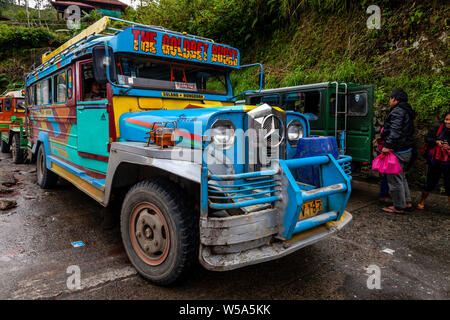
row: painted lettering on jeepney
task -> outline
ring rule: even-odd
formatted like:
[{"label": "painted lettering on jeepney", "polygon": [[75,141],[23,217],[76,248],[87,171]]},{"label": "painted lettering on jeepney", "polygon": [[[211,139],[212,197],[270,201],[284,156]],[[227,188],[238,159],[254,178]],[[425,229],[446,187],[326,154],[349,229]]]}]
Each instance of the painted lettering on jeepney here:
[{"label": "painted lettering on jeepney", "polygon": [[133,49],[136,51],[141,51],[147,53],[151,53],[156,54],[156,46],[155,48],[157,34],[154,32],[139,30],[133,29],[132,31],[134,36],[133,45]]},{"label": "painted lettering on jeepney", "polygon": [[157,55],[175,58],[179,58],[194,61],[219,64],[226,66],[237,67],[239,60],[239,53],[237,49],[222,45],[210,43],[195,39],[188,39],[178,35],[162,34],[158,32],[154,32],[136,29],[132,29],[133,39],[133,50],[138,52],[149,53]]},{"label": "painted lettering on jeepney", "polygon": [[236,49],[230,48],[224,46],[213,44],[212,47],[212,51],[211,62],[215,62],[223,64],[227,66],[237,66],[238,62],[238,53]]},{"label": "painted lettering on jeepney", "polygon": [[207,62],[208,58],[207,54],[208,50],[209,44],[201,41],[191,40],[175,36],[163,35],[162,40],[162,51],[164,55],[173,57],[177,56],[181,58],[192,60],[196,60],[200,61]]}]

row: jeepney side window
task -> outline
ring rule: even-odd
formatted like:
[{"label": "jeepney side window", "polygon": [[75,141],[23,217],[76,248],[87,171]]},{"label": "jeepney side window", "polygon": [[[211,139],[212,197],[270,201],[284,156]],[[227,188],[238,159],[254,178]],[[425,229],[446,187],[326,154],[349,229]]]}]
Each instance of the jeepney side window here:
[{"label": "jeepney side window", "polygon": [[28,87],[27,90],[27,102],[29,106],[33,105],[33,96],[34,98],[33,91],[33,87]]},{"label": "jeepney side window", "polygon": [[348,111],[350,116],[366,116],[368,112],[367,93],[365,92],[361,92],[359,93],[353,93],[348,96]]},{"label": "jeepney side window", "polygon": [[5,98],[4,107],[5,112],[9,112],[11,109],[12,103],[12,99],[10,98]]},{"label": "jeepney side window", "polygon": [[34,85],[35,106],[36,105],[38,106],[42,104],[42,97],[41,86],[41,82],[40,82]]},{"label": "jeepney side window", "polygon": [[53,80],[54,86],[54,99],[55,103],[63,103],[66,101],[67,93],[67,88],[66,73],[65,71],[63,72],[58,74],[54,76],[54,82]]},{"label": "jeepney side window", "polygon": [[51,78],[47,78],[42,81],[42,103],[43,105],[47,105],[52,103],[52,85]]},{"label": "jeepney side window", "polygon": [[82,90],[82,100],[87,101],[106,99],[106,89],[105,85],[99,84],[95,79],[93,69],[93,65],[90,61],[90,63],[86,63],[81,66]]},{"label": "jeepney side window", "polygon": [[3,110],[3,99],[0,99],[0,112],[4,111]]},{"label": "jeepney side window", "polygon": [[73,88],[73,78],[72,69],[68,69],[67,72],[67,98],[70,99],[72,98]]}]

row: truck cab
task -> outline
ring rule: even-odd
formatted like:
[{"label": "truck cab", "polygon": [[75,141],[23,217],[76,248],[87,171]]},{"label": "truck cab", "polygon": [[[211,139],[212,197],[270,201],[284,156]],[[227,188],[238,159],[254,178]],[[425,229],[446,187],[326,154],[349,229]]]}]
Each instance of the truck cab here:
[{"label": "truck cab", "polygon": [[246,94],[243,103],[250,104],[258,104],[267,103],[288,110],[299,112],[308,116],[311,127],[311,136],[334,136],[340,145],[343,153],[351,155],[353,171],[359,171],[363,165],[371,164],[373,157],[373,152],[371,142],[374,137],[373,112],[374,97],[373,85],[364,85],[336,81],[270,89]]},{"label": "truck cab", "polygon": [[26,112],[24,92],[23,90],[17,90],[8,92],[0,97],[0,134],[1,152],[6,153],[11,151],[13,162],[17,164],[24,162],[24,152],[27,144],[25,136],[25,110]]}]

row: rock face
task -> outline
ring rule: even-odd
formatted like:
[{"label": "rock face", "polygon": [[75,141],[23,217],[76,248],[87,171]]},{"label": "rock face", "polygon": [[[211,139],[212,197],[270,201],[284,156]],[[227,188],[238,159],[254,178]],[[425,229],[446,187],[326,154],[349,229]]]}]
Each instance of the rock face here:
[{"label": "rock face", "polygon": [[4,172],[0,172],[0,186],[10,187],[16,184],[16,180],[13,174],[14,173],[2,171]]},{"label": "rock face", "polygon": [[13,200],[0,200],[0,210],[7,210],[13,208],[17,206],[17,202]]}]

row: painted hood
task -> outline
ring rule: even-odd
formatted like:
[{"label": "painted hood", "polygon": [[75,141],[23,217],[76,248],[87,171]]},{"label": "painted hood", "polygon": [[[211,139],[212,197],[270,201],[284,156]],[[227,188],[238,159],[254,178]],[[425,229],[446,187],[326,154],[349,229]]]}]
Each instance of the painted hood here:
[{"label": "painted hood", "polygon": [[[191,109],[163,110],[132,112],[122,114],[119,119],[120,133],[120,141],[126,141],[147,142],[148,133],[152,127],[153,123],[158,122],[176,121],[177,125],[176,135],[183,138],[183,142],[189,142],[201,145],[201,137],[219,115],[225,113],[244,113],[243,106],[231,106],[229,107],[218,107]],[[167,126],[172,127],[172,125]]]}]

